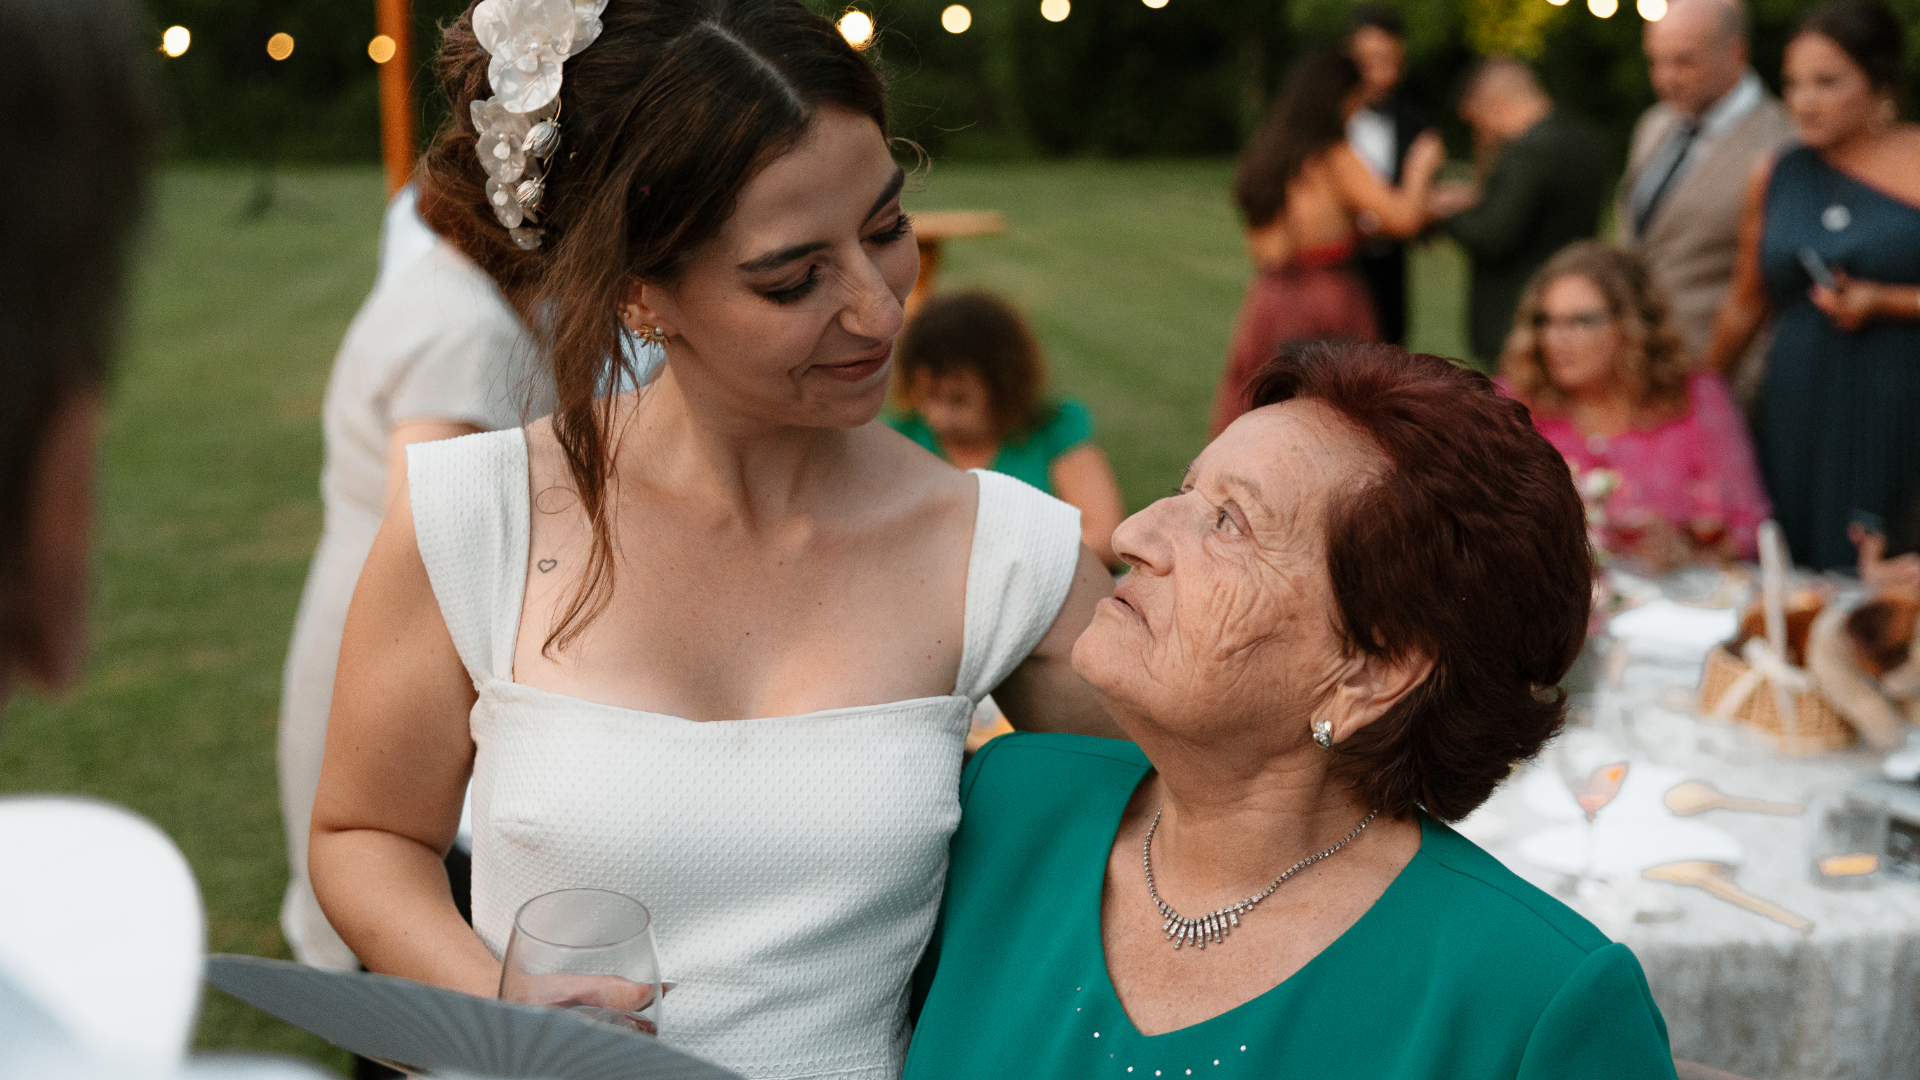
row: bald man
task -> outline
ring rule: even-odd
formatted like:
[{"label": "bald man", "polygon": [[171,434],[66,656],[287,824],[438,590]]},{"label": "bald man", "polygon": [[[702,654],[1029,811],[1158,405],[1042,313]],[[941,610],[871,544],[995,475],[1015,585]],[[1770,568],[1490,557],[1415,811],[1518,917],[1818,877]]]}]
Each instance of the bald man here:
[{"label": "bald man", "polygon": [[1433,210],[1446,216],[1441,227],[1465,248],[1472,266],[1468,337],[1478,366],[1490,370],[1502,351],[1521,292],[1532,274],[1565,244],[1594,235],[1605,199],[1608,164],[1602,140],[1590,124],[1555,108],[1529,68],[1514,59],[1494,58],[1485,61],[1469,80],[1460,100],[1460,115],[1474,130],[1477,145],[1495,152],[1483,189],[1470,195],[1452,187],[1435,190]]},{"label": "bald man", "polygon": [[[1653,89],[1660,100],[1639,119],[1617,198],[1615,223],[1619,241],[1641,249],[1672,304],[1676,324],[1694,357],[1701,355],[1711,337],[1715,315],[1729,288],[1737,246],[1737,228],[1746,182],[1757,160],[1770,155],[1794,136],[1789,117],[1749,66],[1746,14],[1737,0],[1674,0],[1663,19],[1646,24],[1643,41]],[[1732,374],[1741,401],[1750,404],[1761,377],[1766,340],[1757,340]]]}]

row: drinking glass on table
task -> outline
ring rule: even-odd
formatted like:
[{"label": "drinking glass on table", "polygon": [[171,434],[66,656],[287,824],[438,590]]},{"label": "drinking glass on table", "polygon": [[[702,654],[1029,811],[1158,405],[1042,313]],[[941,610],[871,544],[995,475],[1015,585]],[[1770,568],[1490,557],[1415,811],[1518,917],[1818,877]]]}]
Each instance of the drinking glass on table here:
[{"label": "drinking glass on table", "polygon": [[1697,553],[1715,561],[1722,561],[1726,555],[1723,546],[1729,534],[1722,483],[1704,480],[1689,484],[1691,508],[1688,524],[1688,533]]},{"label": "drinking glass on table", "polygon": [[582,888],[553,891],[528,900],[518,911],[504,956],[499,998],[568,1009],[595,1020],[657,1036],[661,1020],[663,988],[650,911],[636,900],[608,890]]},{"label": "drinking glass on table", "polygon": [[1554,751],[1554,767],[1581,809],[1585,824],[1581,869],[1576,879],[1576,888],[1599,879],[1594,866],[1595,847],[1594,832],[1598,813],[1616,797],[1625,781],[1629,768],[1627,757],[1613,741],[1588,728],[1572,728],[1561,734]]},{"label": "drinking glass on table", "polygon": [[1883,877],[1889,833],[1889,811],[1885,802],[1871,792],[1842,786],[1825,786],[1810,793],[1806,800],[1805,820],[1811,876],[1818,886],[1836,889],[1860,889],[1873,887]]}]

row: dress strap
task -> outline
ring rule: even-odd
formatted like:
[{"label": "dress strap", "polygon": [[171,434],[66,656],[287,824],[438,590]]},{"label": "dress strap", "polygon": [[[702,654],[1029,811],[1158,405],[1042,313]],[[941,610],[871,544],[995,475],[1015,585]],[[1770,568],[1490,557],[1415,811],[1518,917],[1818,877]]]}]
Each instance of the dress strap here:
[{"label": "dress strap", "polygon": [[955,694],[977,701],[989,693],[1023,661],[1051,627],[1072,586],[1081,548],[1080,511],[1010,476],[975,468],[979,497],[966,589],[963,650]]},{"label": "dress strap", "polygon": [[407,447],[409,489],[418,547],[444,620],[461,659],[477,688],[490,676],[509,680],[525,588],[529,530],[527,452],[523,428],[507,429]]}]

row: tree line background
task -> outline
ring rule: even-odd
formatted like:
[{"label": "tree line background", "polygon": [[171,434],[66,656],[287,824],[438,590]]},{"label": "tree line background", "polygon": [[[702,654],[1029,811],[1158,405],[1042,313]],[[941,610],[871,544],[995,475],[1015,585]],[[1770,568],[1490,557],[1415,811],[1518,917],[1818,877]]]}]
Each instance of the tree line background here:
[{"label": "tree line background", "polygon": [[[892,83],[897,131],[938,157],[978,159],[1219,155],[1236,153],[1295,57],[1337,40],[1352,0],[1173,0],[1155,10],[1136,0],[1075,0],[1069,19],[1052,24],[1041,17],[1038,0],[968,0],[973,26],[958,36],[941,29],[940,14],[950,0],[805,0],[829,17],[858,5],[881,27],[870,49]],[[195,35],[188,54],[159,63],[173,116],[172,137],[176,159],[296,164],[377,161],[379,154],[376,66],[366,52],[375,30],[373,0],[146,0],[156,44],[162,27],[183,24]],[[1556,7],[1543,0],[1393,0],[1408,23],[1409,84],[1443,120],[1457,152],[1467,146],[1451,107],[1461,79],[1477,55],[1508,53],[1531,60],[1555,100],[1601,124],[1622,157],[1632,122],[1652,100],[1639,43],[1642,23],[1630,0],[1610,19],[1595,18],[1580,0]],[[439,27],[465,9],[465,0],[415,0],[415,84],[424,141],[442,124],[447,110],[431,68]],[[1754,24],[1755,67],[1777,90],[1780,57],[1793,21],[1812,0],[1747,0]],[[1909,26],[1909,115],[1920,90],[1920,0],[1890,0]],[[280,30],[295,36],[295,53],[282,63],[266,56],[265,41]]]}]

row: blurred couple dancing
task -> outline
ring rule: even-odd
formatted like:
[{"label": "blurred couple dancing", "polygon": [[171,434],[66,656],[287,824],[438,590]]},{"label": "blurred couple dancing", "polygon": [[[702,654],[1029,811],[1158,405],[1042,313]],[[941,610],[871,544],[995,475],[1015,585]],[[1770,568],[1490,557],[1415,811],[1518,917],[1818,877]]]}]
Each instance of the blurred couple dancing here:
[{"label": "blurred couple dancing", "polygon": [[[314,891],[332,930],[365,967],[492,997],[514,912],[535,895],[589,885],[628,894],[652,908],[671,994],[661,1038],[751,1077],[1270,1075],[1673,1077],[1665,1028],[1633,955],[1450,829],[1562,724],[1557,684],[1584,643],[1591,567],[1581,505],[1558,453],[1484,377],[1389,345],[1319,346],[1271,358],[1250,382],[1249,410],[1200,453],[1177,488],[1113,532],[1120,584],[1083,543],[1078,511],[1010,477],[954,468],[878,421],[918,260],[879,74],[829,23],[792,0],[483,0],[447,28],[441,65],[455,117],[420,166],[422,216],[522,316],[550,383],[552,414],[520,425],[412,446],[345,617],[307,856]],[[471,926],[443,868],[472,782]],[[990,692],[1023,731],[962,760],[973,707]],[[664,352],[660,373],[639,387],[627,338]],[[1409,200],[1382,187],[1377,209],[1388,222]]]}]

